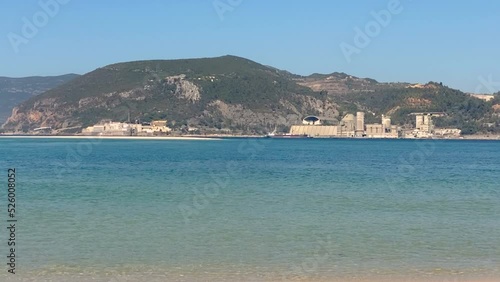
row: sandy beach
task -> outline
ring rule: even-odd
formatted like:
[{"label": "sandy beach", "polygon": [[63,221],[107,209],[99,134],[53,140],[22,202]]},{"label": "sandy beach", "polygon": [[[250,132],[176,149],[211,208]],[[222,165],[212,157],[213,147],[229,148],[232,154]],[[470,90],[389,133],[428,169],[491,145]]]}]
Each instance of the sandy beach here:
[{"label": "sandy beach", "polygon": [[96,281],[100,282],[109,281],[142,281],[161,282],[165,281],[180,282],[201,282],[209,281],[232,282],[281,282],[285,281],[304,282],[496,282],[500,281],[500,277],[473,277],[451,276],[433,276],[413,278],[414,277],[393,277],[389,276],[381,277],[343,277],[335,278],[291,277],[260,275],[256,275],[248,276],[244,274],[235,274],[226,276],[218,274],[208,273],[198,275],[182,274],[173,275],[169,273],[116,273],[100,274],[78,273],[64,273],[52,274],[44,273],[36,275],[24,275],[22,274],[17,277],[11,278],[7,281],[53,281],[57,282],[61,281]]}]

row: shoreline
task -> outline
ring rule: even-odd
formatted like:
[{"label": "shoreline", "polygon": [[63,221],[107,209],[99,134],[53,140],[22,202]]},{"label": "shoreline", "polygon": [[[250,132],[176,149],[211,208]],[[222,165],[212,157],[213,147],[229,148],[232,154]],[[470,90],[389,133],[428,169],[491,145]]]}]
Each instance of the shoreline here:
[{"label": "shoreline", "polygon": [[[330,273],[326,275],[312,272],[299,275],[288,275],[284,273],[252,272],[241,270],[226,272],[219,270],[207,270],[196,272],[184,271],[178,268],[173,268],[160,270],[145,266],[141,269],[130,266],[125,269],[117,269],[113,268],[106,271],[92,271],[88,269],[76,269],[71,267],[59,269],[57,268],[44,268],[37,270],[30,270],[21,272],[13,280],[9,279],[9,281],[36,281],[31,279],[60,282],[65,281],[110,281],[110,279],[120,279],[126,281],[180,281],[184,282],[191,281],[216,281],[227,282],[240,281],[247,282],[260,281],[265,282],[290,281],[313,282],[499,282],[500,277],[492,274],[482,274],[478,273],[474,275],[466,274],[447,274],[436,275],[432,274],[410,275],[398,274],[390,275],[375,274],[371,275],[365,273],[346,275]],[[10,277],[6,274],[0,274],[0,279]]]},{"label": "shoreline", "polygon": [[[267,138],[263,135],[228,135],[221,134],[207,135],[192,135],[170,136],[97,136],[75,135],[27,135],[5,134],[0,134],[0,138],[36,139],[98,139],[121,140],[206,140],[240,139],[249,138]],[[361,137],[356,138],[352,137],[340,137],[336,136],[326,137],[313,137],[307,139],[320,139],[361,140],[439,140],[455,140],[500,141],[500,136],[472,135],[466,135],[461,137],[439,138],[383,138]],[[281,139],[287,139],[286,137]]]},{"label": "shoreline", "polygon": [[198,141],[223,140],[220,138],[215,138],[217,137],[209,138],[198,137],[178,136],[166,136],[162,137],[154,136],[149,137],[147,136],[83,136],[79,135],[69,136],[55,136],[49,135],[45,136],[39,135],[0,135],[0,138],[23,139],[96,139],[119,140],[161,140],[166,141],[183,140]]}]

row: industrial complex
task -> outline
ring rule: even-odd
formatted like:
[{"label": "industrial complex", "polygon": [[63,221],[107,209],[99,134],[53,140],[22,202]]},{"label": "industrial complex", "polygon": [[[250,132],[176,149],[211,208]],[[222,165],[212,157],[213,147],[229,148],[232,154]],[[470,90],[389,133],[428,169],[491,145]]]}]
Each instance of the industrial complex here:
[{"label": "industrial complex", "polygon": [[390,116],[381,115],[381,123],[365,124],[365,112],[357,112],[356,115],[350,114],[345,115],[337,125],[324,125],[319,117],[311,116],[304,118],[301,125],[292,125],[289,133],[295,135],[305,135],[315,138],[363,138],[411,138],[456,137],[460,136],[461,130],[454,128],[435,128],[432,121],[433,117],[443,116],[444,113],[429,112],[423,113],[412,113],[416,119],[416,127],[410,129],[406,128],[402,128],[392,124]]},{"label": "industrial complex", "polygon": [[[352,114],[347,114],[339,121],[336,120],[334,125],[325,124],[320,117],[314,116],[308,116],[303,119],[301,125],[291,125],[289,133],[282,135],[287,137],[300,136],[315,138],[448,138],[459,137],[461,133],[461,129],[451,128],[436,128],[433,123],[433,117],[443,116],[445,113],[435,112],[412,113],[415,117],[415,128],[400,127],[392,124],[390,116],[382,115],[380,123],[365,124],[365,112],[357,112],[356,115]],[[105,120],[97,124],[83,129],[82,134],[89,136],[156,136],[169,135],[173,130],[167,126],[167,120],[162,120],[139,123],[130,123],[114,122],[110,120]]]}]

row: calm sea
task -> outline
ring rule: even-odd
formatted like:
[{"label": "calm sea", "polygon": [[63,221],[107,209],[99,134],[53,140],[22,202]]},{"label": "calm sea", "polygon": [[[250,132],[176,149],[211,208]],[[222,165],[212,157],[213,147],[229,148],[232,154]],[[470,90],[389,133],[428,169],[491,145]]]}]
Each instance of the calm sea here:
[{"label": "calm sea", "polygon": [[[459,281],[468,277],[500,277],[500,141],[370,140],[309,140],[243,139],[201,141],[180,141],[69,139],[18,139],[0,138],[1,225],[0,243],[2,271],[0,281],[12,279],[66,281],[204,281],[333,280],[344,281],[361,277],[441,279],[445,277]],[[7,171],[10,167],[16,169],[16,275],[8,274]]]}]

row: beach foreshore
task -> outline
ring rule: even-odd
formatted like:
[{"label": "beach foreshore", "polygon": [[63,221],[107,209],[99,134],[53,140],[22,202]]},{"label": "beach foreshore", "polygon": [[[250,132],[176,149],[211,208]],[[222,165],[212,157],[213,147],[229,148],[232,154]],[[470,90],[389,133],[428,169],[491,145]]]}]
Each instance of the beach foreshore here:
[{"label": "beach foreshore", "polygon": [[51,281],[55,282],[64,281],[149,281],[153,282],[168,281],[190,282],[207,281],[230,282],[268,282],[289,281],[312,282],[496,282],[500,281],[500,269],[471,268],[463,269],[444,269],[438,268],[405,270],[387,269],[350,269],[336,270],[332,268],[325,267],[317,269],[309,268],[296,272],[291,268],[270,269],[266,267],[247,266],[247,268],[230,266],[225,270],[224,266],[212,267],[204,267],[198,268],[194,265],[186,266],[169,266],[124,264],[120,266],[107,267],[73,266],[52,265],[33,269],[28,267],[18,271],[13,277],[6,273],[0,273],[0,281]]},{"label": "beach foreshore", "polygon": [[140,281],[161,282],[165,281],[180,282],[207,282],[211,281],[226,282],[272,282],[285,281],[308,282],[499,282],[500,277],[475,277],[448,276],[410,277],[338,277],[289,277],[261,275],[253,275],[249,276],[241,273],[227,276],[206,272],[208,273],[197,275],[188,275],[179,274],[175,275],[163,273],[154,274],[150,273],[110,273],[105,275],[80,273],[70,274],[66,273],[54,274],[43,273],[34,276],[21,273],[16,274],[14,277],[7,277],[4,275],[0,275],[0,279],[7,279],[1,281],[38,281],[69,282],[73,281],[77,282],[90,281]]}]

